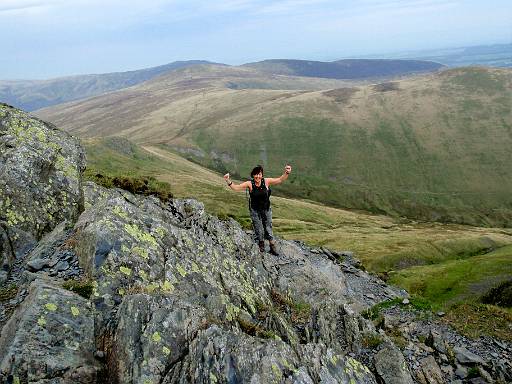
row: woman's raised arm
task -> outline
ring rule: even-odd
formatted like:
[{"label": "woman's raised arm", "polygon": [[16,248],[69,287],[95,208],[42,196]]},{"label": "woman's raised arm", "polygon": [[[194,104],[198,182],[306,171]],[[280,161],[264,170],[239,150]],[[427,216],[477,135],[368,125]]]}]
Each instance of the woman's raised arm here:
[{"label": "woman's raised arm", "polygon": [[281,183],[287,179],[292,170],[290,165],[286,165],[284,171],[284,173],[278,178],[265,178],[267,185],[276,185]]},{"label": "woman's raised arm", "polygon": [[251,181],[246,181],[240,184],[236,184],[231,181],[229,173],[227,173],[227,174],[223,176],[229,188],[233,190],[234,191],[243,191],[247,188],[250,188]]}]

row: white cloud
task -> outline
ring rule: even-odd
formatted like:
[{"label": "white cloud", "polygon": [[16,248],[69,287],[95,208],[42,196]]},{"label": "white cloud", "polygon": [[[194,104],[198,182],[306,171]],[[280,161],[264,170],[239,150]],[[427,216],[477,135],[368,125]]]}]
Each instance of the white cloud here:
[{"label": "white cloud", "polygon": [[29,12],[39,8],[43,8],[53,3],[53,1],[33,0],[3,0],[0,3],[0,14],[5,13],[20,13],[29,11]]}]

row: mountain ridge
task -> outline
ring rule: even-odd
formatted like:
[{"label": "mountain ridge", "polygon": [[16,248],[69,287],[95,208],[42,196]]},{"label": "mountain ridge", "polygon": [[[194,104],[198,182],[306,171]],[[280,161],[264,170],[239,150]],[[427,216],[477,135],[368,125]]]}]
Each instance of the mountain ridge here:
[{"label": "mountain ridge", "polygon": [[271,173],[281,172],[281,163],[294,162],[299,175],[295,184],[278,188],[285,193],[313,199],[336,206],[362,209],[429,220],[505,226],[510,225],[512,212],[507,190],[510,179],[510,153],[507,148],[511,139],[512,119],[510,88],[512,80],[512,70],[474,67],[445,70],[437,73],[376,84],[278,75],[267,77],[256,71],[238,69],[229,77],[230,68],[207,67],[215,72],[192,67],[184,72],[167,74],[154,81],[87,101],[38,111],[38,115],[82,137],[117,135],[124,136],[140,144],[157,144],[183,150],[186,156],[212,169],[242,175],[247,173],[250,164],[263,162]]},{"label": "mountain ridge", "polygon": [[[202,60],[191,60],[189,61],[179,61],[156,67],[124,72],[70,76],[46,80],[36,80],[0,81],[0,100],[7,103],[30,111],[75,100],[91,97],[135,85],[181,68],[185,68],[197,65],[207,65],[226,66],[235,70],[244,66],[228,66],[224,64],[210,62]],[[392,73],[389,68],[383,70],[378,67],[379,60],[368,60],[362,59],[348,71],[344,68],[328,63],[320,62],[309,62],[317,66],[329,66],[331,75],[335,78],[344,77],[336,73],[343,69],[345,76],[350,79],[359,77],[355,75],[348,76],[349,72],[357,72],[358,67],[365,67],[366,73],[374,67],[374,77],[388,77],[392,74],[397,75],[410,73],[403,67],[411,64],[405,64],[413,61],[393,61],[391,65]],[[320,76],[322,71],[316,71]],[[434,66],[429,70],[435,70]]]},{"label": "mountain ridge", "polygon": [[166,72],[179,68],[193,65],[211,63],[203,60],[192,60],[188,61],[178,61],[160,66],[136,70],[99,74],[74,75],[43,80],[0,80],[0,100],[26,110],[31,111],[45,107],[66,102],[85,98],[135,85]]},{"label": "mountain ridge", "polygon": [[436,71],[444,67],[444,65],[429,61],[402,59],[398,60],[394,59],[343,59],[330,62],[325,62],[305,60],[273,59],[252,63],[243,64],[243,66],[257,69],[265,73],[274,74],[341,79],[373,79],[396,76],[404,76],[421,73]]}]

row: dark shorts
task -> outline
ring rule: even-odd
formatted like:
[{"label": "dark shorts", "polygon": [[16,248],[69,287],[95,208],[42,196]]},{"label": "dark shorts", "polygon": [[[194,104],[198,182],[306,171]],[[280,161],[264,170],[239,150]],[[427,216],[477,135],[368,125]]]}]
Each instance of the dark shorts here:
[{"label": "dark shorts", "polygon": [[272,209],[264,210],[258,211],[251,208],[250,211],[256,241],[264,241],[264,239],[273,240],[272,225]]}]

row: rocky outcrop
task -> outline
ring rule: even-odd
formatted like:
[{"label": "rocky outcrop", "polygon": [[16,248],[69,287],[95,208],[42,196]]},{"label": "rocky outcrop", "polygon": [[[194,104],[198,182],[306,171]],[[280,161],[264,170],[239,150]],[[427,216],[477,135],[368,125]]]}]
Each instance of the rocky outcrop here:
[{"label": "rocky outcrop", "polygon": [[100,366],[94,359],[95,346],[94,337],[94,324],[93,309],[90,302],[79,296],[52,284],[41,280],[36,280],[30,286],[28,295],[3,328],[0,340],[0,370],[6,376],[12,375],[13,378],[18,378],[19,382],[42,383],[49,382],[53,379],[59,379],[71,383],[95,383]]},{"label": "rocky outcrop", "polygon": [[[383,330],[360,315],[361,311],[385,300],[406,297],[405,292],[387,286],[380,280],[361,270],[351,254],[311,248],[300,242],[278,240],[279,256],[259,252],[249,235],[233,220],[223,221],[206,213],[201,203],[193,200],[174,200],[164,203],[153,197],[142,197],[117,189],[105,189],[89,182],[75,196],[84,196],[84,211],[77,217],[79,200],[61,200],[60,212],[68,212],[45,227],[47,233],[32,234],[27,227],[8,225],[8,232],[31,233],[26,253],[19,248],[8,279],[1,287],[8,287],[9,297],[0,300],[0,382],[74,383],[387,383],[434,382],[456,380],[456,364],[469,369],[476,366],[491,377],[509,378],[510,369],[504,361],[501,368],[472,359],[470,364],[457,356],[472,357],[434,331],[423,338],[432,347],[420,343],[417,333],[428,328],[410,317],[402,321],[401,314],[389,313]],[[83,157],[80,149],[68,155],[76,161],[69,182],[57,171],[63,185],[72,185],[79,177]],[[394,339],[397,333],[385,333],[396,327],[403,333],[404,346]],[[29,211],[31,201],[19,199],[16,206]],[[35,178],[19,184],[39,189]],[[76,290],[70,282],[78,280],[83,290]],[[8,156],[15,156],[14,148],[24,148],[16,143]],[[59,195],[60,191],[47,192]]]},{"label": "rocky outcrop", "polygon": [[65,220],[74,222],[83,208],[83,200],[81,184],[81,174],[85,167],[84,153],[77,140],[57,129],[52,125],[30,117],[21,111],[0,103],[0,259],[1,263],[0,283],[5,281],[17,257],[23,255],[41,239],[44,234],[49,232],[58,224]]}]

